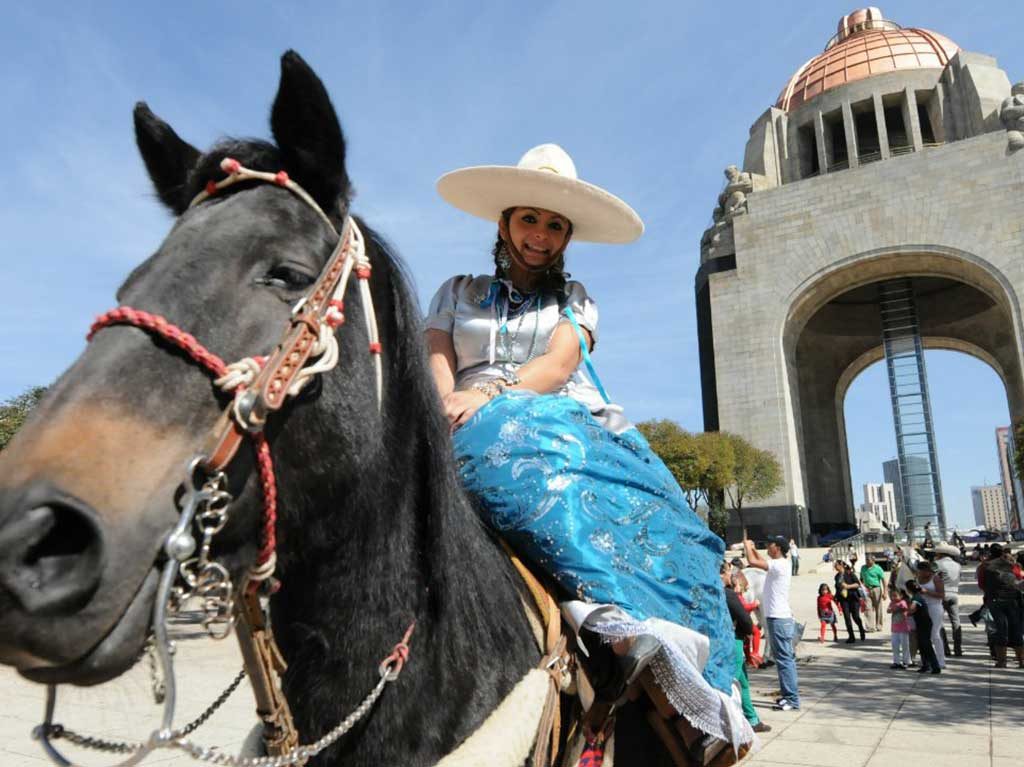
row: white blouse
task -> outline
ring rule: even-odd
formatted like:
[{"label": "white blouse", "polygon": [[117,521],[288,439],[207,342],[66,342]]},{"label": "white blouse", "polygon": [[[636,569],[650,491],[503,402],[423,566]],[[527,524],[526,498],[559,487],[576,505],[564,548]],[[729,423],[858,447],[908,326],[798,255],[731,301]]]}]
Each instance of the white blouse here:
[{"label": "white blouse", "polygon": [[[506,280],[503,290],[491,275],[457,275],[444,282],[431,301],[425,323],[427,327],[451,334],[457,362],[455,386],[459,391],[471,388],[474,383],[509,376],[529,361],[545,353],[556,328],[561,324],[571,322],[553,295],[546,295],[509,316],[503,291],[514,290]],[[622,414],[622,407],[606,403],[582,363],[557,393],[570,396],[588,408],[597,420],[618,434],[631,427]],[[580,326],[589,331],[595,348],[598,337],[598,308],[581,283],[572,280],[565,285],[568,299],[565,305],[571,308]]]}]

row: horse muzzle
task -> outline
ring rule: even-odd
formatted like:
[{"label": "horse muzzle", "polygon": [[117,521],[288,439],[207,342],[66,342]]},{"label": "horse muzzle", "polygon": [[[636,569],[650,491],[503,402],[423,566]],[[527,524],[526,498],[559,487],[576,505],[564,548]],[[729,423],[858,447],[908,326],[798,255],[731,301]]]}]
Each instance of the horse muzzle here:
[{"label": "horse muzzle", "polygon": [[1,515],[7,522],[0,529],[0,585],[28,616],[65,616],[74,614],[86,604],[98,587],[105,558],[104,542],[97,515],[87,504],[44,485],[35,485],[11,504],[4,496],[10,493],[0,492],[0,508],[14,512]]}]

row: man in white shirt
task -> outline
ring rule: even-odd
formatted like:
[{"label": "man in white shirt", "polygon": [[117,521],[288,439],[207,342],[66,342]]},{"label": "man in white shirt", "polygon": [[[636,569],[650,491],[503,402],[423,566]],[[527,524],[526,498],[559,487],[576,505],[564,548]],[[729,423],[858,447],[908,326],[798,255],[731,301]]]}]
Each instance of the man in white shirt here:
[{"label": "man in white shirt", "polygon": [[749,539],[743,541],[749,566],[767,571],[762,596],[762,605],[766,618],[768,635],[777,667],[781,696],[776,702],[775,709],[785,711],[799,710],[798,675],[795,661],[794,642],[795,624],[789,602],[789,595],[792,575],[791,564],[784,559],[790,545],[786,538],[779,536],[769,539],[767,547],[768,560],[759,554]]},{"label": "man in white shirt", "polygon": [[[945,595],[943,602],[944,609],[949,618],[952,630],[954,644],[953,653],[958,657],[963,656],[962,645],[962,631],[960,622],[958,593],[961,567],[956,558],[960,553],[958,548],[947,543],[940,543],[934,548],[935,556],[934,566],[943,583]],[[948,641],[944,627],[941,634],[947,657],[950,655]]]}]

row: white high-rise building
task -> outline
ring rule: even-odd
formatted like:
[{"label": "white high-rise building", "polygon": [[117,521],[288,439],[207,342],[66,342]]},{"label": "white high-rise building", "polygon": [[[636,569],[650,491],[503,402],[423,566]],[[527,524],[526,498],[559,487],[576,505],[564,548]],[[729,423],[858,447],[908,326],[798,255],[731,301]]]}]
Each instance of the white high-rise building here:
[{"label": "white high-rise building", "polygon": [[892,530],[899,527],[896,501],[893,482],[883,483],[865,483],[864,488],[864,501],[856,514],[859,527],[863,529],[867,528],[880,529],[886,528]]},{"label": "white high-rise building", "polygon": [[975,520],[975,525],[984,526],[988,529],[998,531],[1005,530],[1007,525],[1007,518],[1005,497],[1002,484],[995,485],[977,486],[971,488]]}]

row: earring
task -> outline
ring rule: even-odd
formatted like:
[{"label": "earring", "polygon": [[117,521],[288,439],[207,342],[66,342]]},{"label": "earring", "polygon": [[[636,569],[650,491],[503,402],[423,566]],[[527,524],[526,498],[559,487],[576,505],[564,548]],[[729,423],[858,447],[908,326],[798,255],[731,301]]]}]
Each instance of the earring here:
[{"label": "earring", "polygon": [[507,244],[503,241],[499,249],[497,257],[497,262],[500,269],[507,272],[511,265],[511,259],[509,253]]}]

